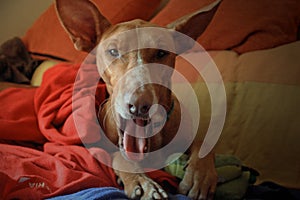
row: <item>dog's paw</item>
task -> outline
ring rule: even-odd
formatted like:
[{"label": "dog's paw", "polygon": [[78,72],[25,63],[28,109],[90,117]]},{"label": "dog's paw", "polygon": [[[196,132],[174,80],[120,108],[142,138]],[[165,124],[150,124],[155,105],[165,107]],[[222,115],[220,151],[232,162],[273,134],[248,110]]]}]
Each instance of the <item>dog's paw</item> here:
[{"label": "dog's paw", "polygon": [[201,200],[209,199],[213,199],[213,198],[217,183],[217,175],[214,164],[214,161],[210,158],[198,159],[198,158],[194,160],[190,160],[190,161],[186,169],[185,175],[184,176],[179,186],[179,193],[186,195],[192,199]]},{"label": "dog's paw", "polygon": [[168,199],[168,195],[167,194],[158,183],[157,183],[145,175],[143,174],[137,174],[130,178],[132,180],[123,180],[124,188],[126,194],[129,198],[134,199],[138,199],[145,200],[152,199],[159,200],[164,199]]}]

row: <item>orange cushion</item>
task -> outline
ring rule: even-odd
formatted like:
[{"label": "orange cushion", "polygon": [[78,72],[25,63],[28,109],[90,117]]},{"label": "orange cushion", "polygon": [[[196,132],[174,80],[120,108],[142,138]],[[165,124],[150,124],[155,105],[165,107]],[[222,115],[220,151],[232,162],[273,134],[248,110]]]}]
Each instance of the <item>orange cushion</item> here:
[{"label": "orange cushion", "polygon": [[216,0],[190,0],[186,1],[180,0],[170,0],[166,6],[150,21],[158,25],[165,26],[181,17],[196,11],[211,3],[215,1]]},{"label": "orange cushion", "polygon": [[263,0],[239,1],[223,0],[219,8],[219,9],[204,33],[197,40],[208,50],[215,50],[232,49],[239,53],[243,53],[256,50],[268,49],[292,42],[297,41],[297,33],[300,22],[300,0],[287,0],[283,1]]},{"label": "orange cushion", "polygon": [[[31,52],[41,54],[45,54],[51,56],[62,58],[74,63],[83,61],[82,60],[86,57],[86,53],[76,51],[71,41],[65,31],[62,27],[57,17],[54,5],[51,5],[35,22],[29,29],[23,38],[23,40],[27,48]],[[161,0],[150,0],[152,1],[144,0],[94,0],[95,3],[106,18],[113,24],[138,18],[142,19],[147,20],[152,16],[154,12],[160,4]]]},{"label": "orange cushion", "polygon": [[[259,0],[243,1],[223,0],[220,4],[218,10],[207,28],[197,40],[206,50],[220,50],[231,49],[241,53],[247,52],[255,50],[271,48],[297,40],[297,31],[300,24],[300,1],[298,0],[272,1],[274,0]],[[179,0],[170,0],[166,7],[155,17],[151,21],[159,25],[164,26],[185,15],[198,10],[208,4],[215,1],[213,0],[202,0],[204,1],[194,0],[185,1]]]}]

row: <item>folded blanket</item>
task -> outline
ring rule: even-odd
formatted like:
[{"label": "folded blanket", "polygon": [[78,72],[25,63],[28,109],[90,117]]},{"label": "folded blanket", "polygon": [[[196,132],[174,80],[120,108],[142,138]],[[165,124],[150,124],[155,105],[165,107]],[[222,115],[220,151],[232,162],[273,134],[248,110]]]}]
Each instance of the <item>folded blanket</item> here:
[{"label": "folded blanket", "polygon": [[82,199],[98,200],[117,199],[127,199],[127,197],[123,191],[112,187],[105,187],[101,188],[92,188],[80,191],[76,193],[72,194],[55,197],[48,199],[51,200],[55,200]]},{"label": "folded blanket", "polygon": [[[98,147],[87,148],[82,145],[82,141],[91,144],[102,140],[96,115],[97,106],[107,97],[105,86],[100,79],[95,65],[89,63],[83,66],[61,63],[46,71],[41,87],[32,89],[24,88],[12,88],[4,90],[0,94],[1,103],[0,124],[0,161],[0,196],[6,199],[21,198],[25,196],[31,199],[41,199],[75,192],[92,187],[114,187],[122,189],[117,183],[113,169],[95,159],[99,158],[109,164],[111,157],[105,150]],[[176,188],[178,183],[174,177],[163,171],[159,170],[147,174],[159,183],[169,188]],[[73,96],[74,83],[76,79],[77,94]]]},{"label": "folded blanket", "polygon": [[[125,194],[123,190],[115,189],[117,188],[108,187],[104,187],[102,188],[93,188],[81,191],[73,194],[55,197],[53,198],[48,199],[51,200],[65,200],[82,199],[87,200],[85,199],[94,200],[105,200],[109,199],[111,200],[115,199],[120,200],[128,200],[128,198]],[[169,200],[189,200],[189,198],[185,196],[181,195],[173,195],[169,194]]]}]

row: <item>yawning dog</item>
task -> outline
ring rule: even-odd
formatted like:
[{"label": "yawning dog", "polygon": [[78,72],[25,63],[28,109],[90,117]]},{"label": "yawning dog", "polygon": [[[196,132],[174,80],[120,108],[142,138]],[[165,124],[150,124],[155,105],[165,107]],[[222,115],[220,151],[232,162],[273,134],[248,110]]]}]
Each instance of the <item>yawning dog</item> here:
[{"label": "yawning dog", "polygon": [[[129,198],[136,199],[167,199],[168,195],[162,187],[144,174],[141,164],[147,155],[160,149],[170,143],[176,135],[181,119],[180,103],[172,93],[171,86],[171,78],[175,63],[176,55],[185,51],[193,46],[193,42],[177,39],[174,33],[178,31],[195,39],[203,32],[215,12],[218,1],[197,12],[184,17],[169,25],[167,30],[145,21],[138,19],[113,25],[104,17],[93,3],[87,0],[56,0],[56,7],[60,21],[72,40],[77,50],[89,52],[96,48],[96,57],[98,70],[106,84],[110,97],[102,106],[99,112],[99,121],[106,135],[120,150],[113,155],[112,165],[116,174],[124,184],[124,189]],[[217,177],[214,165],[214,152],[209,153],[204,159],[198,157],[202,136],[197,136],[187,152],[190,156],[184,177],[179,186],[179,192],[195,199],[202,199],[211,198],[216,189]],[[201,26],[196,25],[201,20]]]}]

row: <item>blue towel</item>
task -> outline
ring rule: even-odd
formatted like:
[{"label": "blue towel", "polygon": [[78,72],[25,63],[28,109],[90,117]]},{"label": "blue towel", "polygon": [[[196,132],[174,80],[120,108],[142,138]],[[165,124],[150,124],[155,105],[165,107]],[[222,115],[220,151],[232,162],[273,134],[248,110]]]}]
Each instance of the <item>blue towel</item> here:
[{"label": "blue towel", "polygon": [[[50,200],[74,200],[72,199],[81,200],[128,200],[128,199],[123,190],[120,190],[116,188],[110,187],[103,187],[99,188],[92,188],[80,191],[72,194],[54,197],[49,199]],[[187,197],[182,195],[177,194],[179,195],[169,195],[169,199],[172,200],[191,200]]]}]

